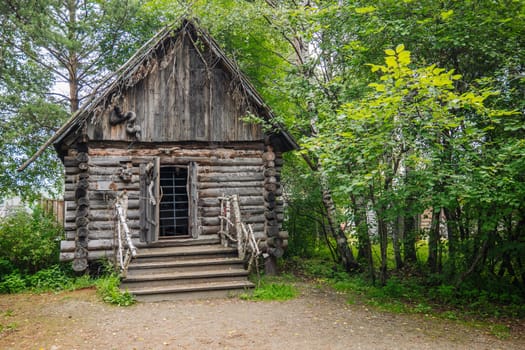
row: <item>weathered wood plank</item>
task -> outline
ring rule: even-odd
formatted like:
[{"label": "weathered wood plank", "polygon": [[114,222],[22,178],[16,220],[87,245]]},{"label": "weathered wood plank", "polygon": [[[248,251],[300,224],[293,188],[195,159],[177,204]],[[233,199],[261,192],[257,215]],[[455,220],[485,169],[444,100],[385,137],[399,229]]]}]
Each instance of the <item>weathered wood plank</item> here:
[{"label": "weathered wood plank", "polygon": [[[89,257],[87,257],[89,261],[93,261],[102,259],[107,258],[112,258],[113,256],[113,250],[99,250],[95,251],[89,251],[88,256]],[[71,261],[74,259],[75,252],[61,252],[60,255],[60,261],[64,262]]]},{"label": "weathered wood plank", "polygon": [[[263,195],[259,196],[251,196],[245,197],[243,196],[239,198],[239,203],[240,201],[241,208],[246,205],[249,206],[254,206],[258,205],[263,206],[264,204],[264,200],[262,196]],[[220,203],[219,199],[217,198],[200,198],[199,201],[199,206],[204,207],[219,207]]]},{"label": "weathered wood plank", "polygon": [[[88,242],[88,250],[92,251],[99,250],[106,250],[113,249],[113,239],[92,239],[91,236]],[[74,252],[75,248],[75,241],[61,241],[60,248],[61,252]]]},{"label": "weathered wood plank", "polygon": [[237,194],[240,196],[253,196],[262,195],[263,191],[262,188],[253,187],[239,188],[235,188],[223,187],[225,188],[213,189],[202,189],[198,192],[201,198],[215,198],[219,197],[223,195],[230,195]]},{"label": "weathered wood plank", "polygon": [[261,181],[250,181],[242,182],[238,181],[220,182],[210,181],[212,182],[199,182],[199,189],[203,190],[207,189],[238,188],[247,188],[245,187],[254,188],[260,188],[262,192],[263,182]]},{"label": "weathered wood plank", "polygon": [[262,173],[243,173],[227,175],[223,173],[207,173],[205,174],[199,174],[198,178],[200,182],[212,182],[216,183],[219,182],[224,183],[228,183],[232,181],[238,182],[242,182],[249,181],[249,182],[256,181],[263,181],[264,177]]}]

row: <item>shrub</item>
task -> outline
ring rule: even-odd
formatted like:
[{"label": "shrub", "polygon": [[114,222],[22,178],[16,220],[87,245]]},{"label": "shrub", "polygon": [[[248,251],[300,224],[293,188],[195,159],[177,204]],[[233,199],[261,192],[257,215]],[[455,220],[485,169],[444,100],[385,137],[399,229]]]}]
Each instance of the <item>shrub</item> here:
[{"label": "shrub", "polygon": [[63,231],[59,224],[57,224],[52,214],[45,214],[41,208],[36,207],[31,214],[24,211],[19,211],[5,218],[0,221],[0,269],[4,270],[3,273],[10,273],[17,270],[23,274],[30,273],[34,273],[39,270],[50,266],[58,262],[59,254],[59,244]]},{"label": "shrub", "polygon": [[12,273],[4,277],[0,283],[0,293],[17,293],[22,291],[26,289],[26,282],[22,276],[17,272],[12,272]]},{"label": "shrub", "polygon": [[74,278],[68,276],[61,266],[57,264],[52,266],[49,268],[41,270],[32,275],[27,276],[27,280],[30,287],[35,291],[57,291],[66,289],[70,289],[74,283]]},{"label": "shrub", "polygon": [[120,278],[116,274],[112,274],[107,276],[99,278],[96,283],[97,293],[102,299],[104,302],[115,305],[122,306],[129,306],[135,304],[135,299],[133,295],[126,291],[125,292],[121,291],[119,287],[120,283]]}]

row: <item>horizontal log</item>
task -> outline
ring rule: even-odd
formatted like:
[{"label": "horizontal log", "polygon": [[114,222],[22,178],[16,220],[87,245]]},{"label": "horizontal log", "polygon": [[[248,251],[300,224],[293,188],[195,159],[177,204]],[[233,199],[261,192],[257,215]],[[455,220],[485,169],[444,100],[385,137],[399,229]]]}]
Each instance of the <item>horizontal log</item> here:
[{"label": "horizontal log", "polygon": [[[92,221],[111,221],[115,219],[115,214],[114,210],[91,210],[90,216],[89,216]],[[139,220],[140,216],[140,211],[136,209],[129,209],[127,212],[127,219],[130,220]]]},{"label": "horizontal log", "polygon": [[[119,180],[112,181],[107,181],[103,182],[89,181],[89,191],[121,191],[125,189],[129,191],[138,191],[140,187],[139,182],[125,183]],[[77,188],[76,184],[72,183],[65,183],[65,192],[72,192],[78,189],[85,189],[83,188]],[[82,197],[88,193],[84,191],[84,195]],[[70,198],[69,196],[66,198]]]},{"label": "horizontal log", "polygon": [[77,165],[73,166],[65,166],[65,173],[66,177],[73,176],[77,175],[80,171]]},{"label": "horizontal log", "polygon": [[262,194],[262,188],[249,187],[247,188],[231,188],[211,189],[199,190],[199,197],[203,198],[207,198],[211,197],[216,198],[225,195],[229,196],[230,195],[236,194],[240,196],[257,196]]},{"label": "horizontal log", "polygon": [[[218,234],[220,227],[219,225],[209,226],[204,226],[203,224],[202,229],[202,233],[205,234]],[[254,224],[253,223],[252,228],[254,232],[263,232],[264,228],[264,224]]]},{"label": "horizontal log", "polygon": [[[243,206],[240,208],[242,216],[243,215],[254,215],[263,214],[264,212],[264,207],[262,206]],[[220,210],[221,209],[217,206],[218,207],[204,207],[200,208],[200,215],[203,217],[215,217],[219,216]]]},{"label": "horizontal log", "polygon": [[254,187],[258,187],[262,188],[263,184],[262,180],[258,181],[239,181],[217,182],[199,182],[198,186],[200,190],[204,189],[221,188],[237,188]]},{"label": "horizontal log", "polygon": [[[96,240],[89,240],[87,247],[89,251],[102,250],[106,250],[113,249],[114,243],[113,239],[98,239]],[[60,248],[61,252],[73,252],[75,249],[75,241],[61,241]]]},{"label": "horizontal log", "polygon": [[[119,174],[120,172],[109,175],[100,174],[96,175],[95,175],[90,172],[91,176],[90,176],[89,180],[91,183],[96,182],[120,182],[124,181],[120,178]],[[140,179],[138,174],[136,174],[132,176],[132,182],[139,182]]]},{"label": "horizontal log", "polygon": [[[95,210],[104,210],[102,209],[110,210],[114,210],[113,203],[100,200],[98,200],[92,199],[89,204],[90,205],[90,209]],[[132,200],[128,200],[128,209],[139,209],[140,203],[138,199],[130,199]],[[138,196],[138,191],[137,193],[137,198]],[[129,197],[129,192],[128,195]]]},{"label": "horizontal log", "polygon": [[[95,232],[98,230],[114,230],[114,225],[115,225],[113,220],[109,221],[94,221],[90,222],[87,226],[91,233]],[[139,220],[131,220],[128,222],[128,226],[131,231],[138,230],[140,229]],[[75,222],[66,222],[64,226],[66,231],[70,231],[72,232],[76,231],[77,227],[76,228]]]},{"label": "horizontal log", "polygon": [[[246,196],[248,197],[242,196],[239,199],[239,200],[241,208],[244,206],[262,206],[264,205],[264,201],[261,194],[261,196]],[[220,206],[220,202],[218,198],[199,198],[199,206],[202,207],[218,207]]]},{"label": "horizontal log", "polygon": [[[254,216],[243,216],[241,221],[246,224],[250,224],[255,223],[260,224],[264,224],[264,216],[262,215],[258,215]],[[202,225],[209,226],[216,226],[220,225],[220,219],[217,217],[202,217],[201,220]]]},{"label": "horizontal log", "polygon": [[128,156],[95,156],[91,155],[92,151],[90,149],[90,163],[91,165],[100,166],[119,166],[123,163],[133,162],[132,161],[132,157]]},{"label": "horizontal log", "polygon": [[237,173],[233,174],[215,173],[199,173],[198,178],[198,182],[229,182],[234,181],[238,182],[251,181],[263,181],[264,177],[262,173]]},{"label": "horizontal log", "polygon": [[114,157],[131,156],[135,158],[167,155],[179,157],[190,156],[229,158],[248,156],[260,157],[262,153],[262,144],[259,145],[252,141],[244,142],[229,143],[227,148],[210,144],[194,143],[175,144],[159,143],[135,144],[135,148],[128,148],[130,143],[124,142],[118,144],[114,142],[111,143],[107,142],[91,142],[89,152],[90,156],[101,156],[105,157],[110,156]]},{"label": "horizontal log", "polygon": [[[92,165],[90,168],[89,173],[93,176],[108,176],[113,175],[118,176],[120,172],[123,167],[121,166],[104,166]],[[131,168],[130,168],[133,175],[139,175],[140,171],[140,167],[135,166]],[[128,169],[127,166],[126,169]]]},{"label": "horizontal log", "polygon": [[[111,258],[113,257],[113,250],[100,250],[96,251],[90,251],[88,255],[88,259],[89,261],[93,261],[102,259]],[[60,255],[60,260],[61,262],[65,262],[72,261],[74,258],[75,253],[73,252],[61,252]]]}]

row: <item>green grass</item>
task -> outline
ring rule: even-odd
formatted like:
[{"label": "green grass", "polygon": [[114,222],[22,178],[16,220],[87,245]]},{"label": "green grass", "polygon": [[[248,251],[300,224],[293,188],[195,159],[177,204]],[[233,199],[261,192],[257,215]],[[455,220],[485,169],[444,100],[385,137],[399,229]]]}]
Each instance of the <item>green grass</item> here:
[{"label": "green grass", "polygon": [[244,293],[240,295],[240,298],[244,300],[265,301],[284,301],[292,299],[299,295],[299,291],[292,283],[297,280],[295,277],[289,274],[285,274],[281,276],[261,277],[256,283],[257,287],[250,293]]},{"label": "green grass", "polygon": [[[308,259],[294,257],[287,260],[284,268],[299,276],[315,283],[321,288],[328,286],[341,293],[345,293],[349,304],[363,304],[384,311],[398,313],[416,313],[444,319],[462,321],[476,320],[483,323],[485,319],[498,324],[498,318],[502,322],[509,318],[525,318],[525,303],[523,297],[516,293],[512,288],[502,289],[496,285],[491,286],[490,281],[483,285],[479,285],[465,283],[459,288],[449,285],[433,276],[427,277],[420,266],[414,266],[411,270],[405,269],[397,274],[393,272],[385,286],[372,283],[365,273],[349,275],[338,266],[334,266],[330,256],[318,256]],[[502,338],[505,333],[505,327],[495,327],[491,332]],[[426,253],[427,248],[426,244],[419,244],[418,257]]]},{"label": "green grass", "polygon": [[100,277],[96,282],[97,293],[101,299],[105,302],[113,305],[122,306],[129,306],[133,305],[136,301],[133,295],[126,291],[121,291],[119,287],[120,283],[120,277],[114,274]]}]

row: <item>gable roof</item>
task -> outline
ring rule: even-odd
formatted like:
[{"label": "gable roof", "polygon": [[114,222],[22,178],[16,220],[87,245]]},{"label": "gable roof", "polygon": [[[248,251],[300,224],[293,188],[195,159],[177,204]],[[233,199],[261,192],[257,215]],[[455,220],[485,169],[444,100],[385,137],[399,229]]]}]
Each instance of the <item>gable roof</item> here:
[{"label": "gable roof", "polygon": [[23,170],[42,154],[44,150],[52,144],[56,147],[63,141],[66,136],[82,127],[94,113],[96,109],[102,107],[120,88],[137,84],[136,77],[145,64],[166,41],[171,40],[182,34],[188,33],[196,35],[222,63],[225,69],[236,78],[249,101],[260,110],[263,118],[273,126],[274,132],[270,135],[270,139],[278,140],[281,144],[284,151],[298,149],[298,145],[290,134],[285,130],[284,126],[277,122],[275,116],[269,107],[265,103],[255,88],[232,60],[228,58],[215,40],[192,20],[183,19],[181,24],[178,28],[173,24],[165,27],[149,40],[125,63],[116,71],[107,75],[103,80],[94,90],[87,102],[66,121],[53,136],[48,139],[37,151],[33,156],[20,166],[19,171]]}]

